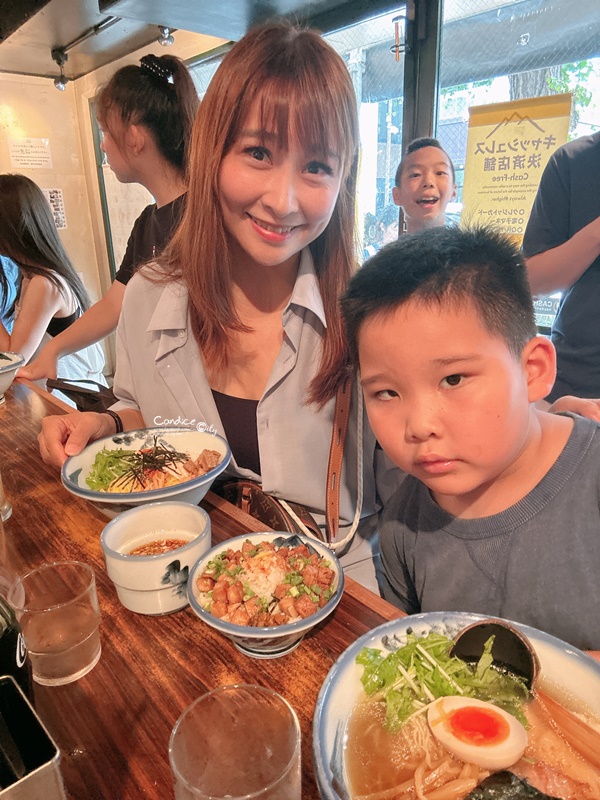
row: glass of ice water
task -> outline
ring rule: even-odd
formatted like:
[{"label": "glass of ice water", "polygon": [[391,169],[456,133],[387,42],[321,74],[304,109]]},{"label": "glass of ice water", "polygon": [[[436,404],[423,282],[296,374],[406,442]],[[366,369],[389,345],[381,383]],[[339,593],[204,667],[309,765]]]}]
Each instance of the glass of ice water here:
[{"label": "glass of ice water", "polygon": [[200,697],[183,712],[172,732],[169,747],[169,756],[174,778],[176,800],[215,800],[222,797],[231,800],[301,800],[301,731],[296,713],[286,700],[272,690],[254,685],[233,685],[215,689]]},{"label": "glass of ice water", "polygon": [[99,632],[100,616],[94,571],[88,564],[73,561],[44,564],[17,579],[9,591],[8,601],[14,609],[21,626],[31,661],[33,678],[39,684],[52,686],[66,684],[77,680],[89,672],[98,662],[101,652],[101,645]]},{"label": "glass of ice water", "polygon": [[8,520],[12,513],[12,507],[10,503],[7,499],[3,487],[1,475],[0,476],[0,520],[4,522]]}]

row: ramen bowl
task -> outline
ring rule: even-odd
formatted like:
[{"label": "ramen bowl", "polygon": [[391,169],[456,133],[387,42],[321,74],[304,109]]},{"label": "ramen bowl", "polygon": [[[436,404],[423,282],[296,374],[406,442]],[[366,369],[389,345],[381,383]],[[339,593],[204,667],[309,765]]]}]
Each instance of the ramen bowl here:
[{"label": "ramen bowl", "polygon": [[[343,571],[339,561],[329,548],[315,539],[295,534],[276,532],[246,534],[232,538],[214,547],[200,559],[191,572],[188,587],[190,606],[201,620],[230,639],[239,651],[252,657],[268,659],[286,655],[299,646],[304,636],[316,626],[324,622],[337,606],[342,596],[344,585]],[[327,569],[333,570],[332,593],[326,604],[309,615],[276,626],[268,627],[239,624],[217,617],[203,607],[202,602],[203,596],[198,586],[198,581],[209,568],[209,564],[229,550],[238,551],[248,541],[254,548],[263,542],[272,543],[276,548],[306,546],[310,555],[314,554],[327,562]],[[267,577],[268,588],[265,594],[269,594],[275,582]],[[244,581],[244,573],[239,573],[239,580]]]},{"label": "ramen bowl", "polygon": [[[410,631],[420,638],[434,631],[453,639],[463,630],[472,624],[485,621],[486,617],[470,613],[436,612],[414,615],[385,623],[357,639],[339,658],[326,676],[317,700],[313,725],[313,753],[317,780],[322,800],[348,800],[352,795],[345,759],[349,721],[357,703],[365,697],[361,680],[364,668],[355,661],[362,648],[374,648],[388,654],[405,644]],[[540,672],[535,687],[560,702],[569,698],[569,705],[574,710],[588,712],[600,720],[600,665],[582,652],[550,635],[525,625],[507,621],[527,637],[539,660]]]},{"label": "ramen bowl", "polygon": [[167,614],[181,609],[188,605],[187,587],[190,570],[198,559],[211,548],[211,521],[204,510],[188,503],[172,501],[146,504],[122,513],[106,525],[101,535],[101,544],[108,574],[114,584],[120,602],[128,609],[137,613],[153,615]]},{"label": "ramen bowl", "polygon": [[24,357],[18,353],[10,351],[2,351],[0,354],[0,404],[5,402],[4,394],[11,387],[17,371],[24,363]]},{"label": "ramen bowl", "polygon": [[[91,443],[80,453],[67,459],[63,465],[61,475],[63,484],[68,491],[95,504],[106,516],[112,517],[137,505],[168,500],[189,503],[195,505],[201,501],[214,481],[228,466],[231,456],[229,445],[223,437],[205,430],[197,430],[189,428],[149,428],[117,434]],[[205,450],[218,452],[221,460],[215,467],[202,475],[160,488],[135,491],[106,491],[90,488],[87,482],[98,454],[104,451],[137,451],[153,447],[155,442],[170,451],[182,452],[195,459]]]}]

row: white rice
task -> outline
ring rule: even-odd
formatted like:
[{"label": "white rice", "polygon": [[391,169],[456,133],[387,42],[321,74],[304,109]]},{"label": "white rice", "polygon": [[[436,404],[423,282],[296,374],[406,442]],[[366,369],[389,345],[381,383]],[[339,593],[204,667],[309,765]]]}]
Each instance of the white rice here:
[{"label": "white rice", "polygon": [[276,586],[284,582],[287,571],[283,557],[272,551],[265,551],[251,558],[246,559],[242,565],[244,570],[236,577],[260,598],[266,600],[270,600],[274,593]]}]

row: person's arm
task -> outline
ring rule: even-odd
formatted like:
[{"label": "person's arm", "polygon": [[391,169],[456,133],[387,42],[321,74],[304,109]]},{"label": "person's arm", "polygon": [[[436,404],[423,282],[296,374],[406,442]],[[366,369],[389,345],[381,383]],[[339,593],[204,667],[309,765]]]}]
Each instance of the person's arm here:
[{"label": "person's arm", "polygon": [[10,350],[22,354],[26,361],[30,359],[40,344],[50,321],[63,305],[64,301],[62,294],[56,285],[47,278],[41,275],[35,275],[24,285],[18,316],[14,323],[12,332],[10,335],[4,325],[0,322],[0,350]]},{"label": "person's arm", "polygon": [[537,401],[535,405],[541,410],[555,413],[568,411],[591,419],[600,423],[600,399],[582,398],[570,395],[566,395],[559,398],[551,404],[544,400]]},{"label": "person's arm", "polygon": [[574,284],[596,259],[600,254],[600,217],[598,217],[571,237],[569,240],[558,246],[525,259],[532,295],[546,295],[556,291],[565,290]]},{"label": "person's arm", "polygon": [[[114,419],[108,414],[92,412],[76,412],[65,415],[53,415],[46,417],[42,420],[42,428],[38,437],[38,441],[42,458],[46,463],[60,468],[67,458],[82,451],[88,443],[114,434],[116,428]],[[138,409],[120,409],[116,412],[122,420],[124,431],[140,429],[146,427],[142,416]]]},{"label": "person's arm", "polygon": [[126,288],[124,284],[115,280],[105,296],[90,308],[77,320],[64,331],[47,343],[37,358],[19,371],[18,377],[33,380],[37,380],[45,378],[56,378],[59,357],[79,351],[99,341],[111,333],[116,329]]}]

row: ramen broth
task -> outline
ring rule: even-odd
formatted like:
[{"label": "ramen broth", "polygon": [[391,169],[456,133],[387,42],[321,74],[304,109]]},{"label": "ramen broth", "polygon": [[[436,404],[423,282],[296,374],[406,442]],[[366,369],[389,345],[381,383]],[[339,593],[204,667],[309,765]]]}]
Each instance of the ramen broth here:
[{"label": "ramen broth", "polygon": [[[344,758],[346,777],[352,800],[416,800],[418,790],[433,800],[463,800],[490,772],[474,765],[467,765],[451,755],[432,735],[426,721],[426,714],[420,714],[405,723],[398,732],[392,733],[385,728],[385,707],[383,703],[364,698],[356,706],[348,722]],[[600,737],[595,720],[584,721],[579,707],[575,717],[555,702],[544,707],[544,694],[538,700],[534,698],[525,709],[529,724],[528,744],[523,757],[508,769],[544,793],[567,800],[598,800],[600,796]]]},{"label": "ramen broth", "polygon": [[421,790],[429,791],[454,782],[450,790],[455,794],[448,794],[448,800],[465,796],[490,773],[474,765],[468,767],[456,759],[437,742],[429,730],[424,715],[407,722],[397,733],[390,733],[384,728],[385,712],[383,704],[364,700],[355,707],[348,724],[345,752],[345,769],[352,800],[367,798],[382,800],[402,800],[415,797],[415,781]]}]

